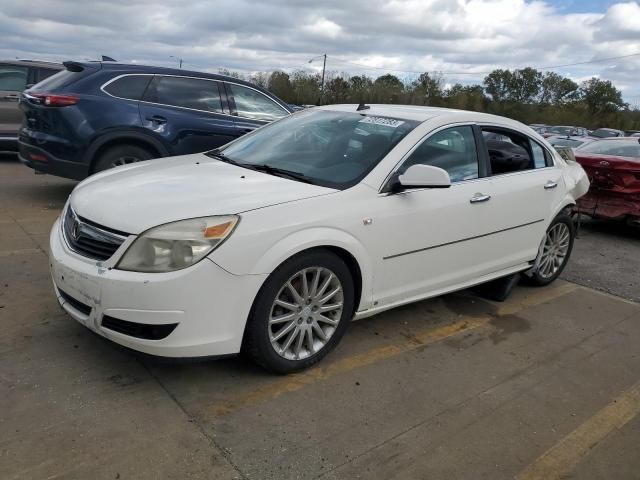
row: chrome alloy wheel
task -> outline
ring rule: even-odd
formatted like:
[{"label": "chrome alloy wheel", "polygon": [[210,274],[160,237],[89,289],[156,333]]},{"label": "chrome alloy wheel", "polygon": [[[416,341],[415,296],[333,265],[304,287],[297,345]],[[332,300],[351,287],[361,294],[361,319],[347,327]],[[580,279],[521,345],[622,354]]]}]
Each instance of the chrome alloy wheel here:
[{"label": "chrome alloy wheel", "polygon": [[344,299],[343,287],[337,276],[326,267],[309,267],[296,273],[281,287],[272,305],[268,325],[270,342],[274,350],[282,357],[288,360],[299,360],[307,358],[318,352],[324,347],[335,332],[342,316]]},{"label": "chrome alloy wheel", "polygon": [[570,244],[571,234],[568,226],[563,223],[557,223],[548,231],[542,246],[538,262],[538,274],[543,278],[547,279],[552,277],[562,266],[566,259]]}]

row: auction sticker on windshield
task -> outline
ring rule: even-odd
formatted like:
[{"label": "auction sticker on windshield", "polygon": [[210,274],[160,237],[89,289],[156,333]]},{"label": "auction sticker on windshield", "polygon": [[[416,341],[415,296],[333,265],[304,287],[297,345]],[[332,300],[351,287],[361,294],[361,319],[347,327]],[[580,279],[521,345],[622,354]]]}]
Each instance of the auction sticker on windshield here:
[{"label": "auction sticker on windshield", "polygon": [[388,118],[382,117],[368,116],[359,121],[359,123],[365,123],[379,125],[387,126],[392,128],[396,128],[405,123],[404,121]]}]

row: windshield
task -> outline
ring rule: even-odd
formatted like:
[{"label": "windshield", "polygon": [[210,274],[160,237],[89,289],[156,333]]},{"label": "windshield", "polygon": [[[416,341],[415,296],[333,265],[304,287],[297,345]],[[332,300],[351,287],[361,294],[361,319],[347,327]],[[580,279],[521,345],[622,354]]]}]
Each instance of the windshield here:
[{"label": "windshield", "polygon": [[618,136],[618,132],[614,130],[606,129],[596,129],[592,134],[592,136],[600,138],[613,137]]},{"label": "windshield", "polygon": [[553,133],[564,135],[570,135],[571,133],[574,129],[573,127],[563,126],[554,126],[548,130],[548,132]]},{"label": "windshield", "polygon": [[403,138],[419,124],[415,121],[375,116],[360,113],[319,110],[305,110],[268,125],[218,150],[210,152],[210,155],[222,154],[224,160],[275,175],[292,173],[311,183],[338,189],[348,188],[359,182]]},{"label": "windshield", "polygon": [[598,141],[582,146],[579,150],[580,152],[596,154],[617,156],[635,158],[640,158],[640,143],[635,140],[626,141],[618,140],[612,140],[610,141]]}]

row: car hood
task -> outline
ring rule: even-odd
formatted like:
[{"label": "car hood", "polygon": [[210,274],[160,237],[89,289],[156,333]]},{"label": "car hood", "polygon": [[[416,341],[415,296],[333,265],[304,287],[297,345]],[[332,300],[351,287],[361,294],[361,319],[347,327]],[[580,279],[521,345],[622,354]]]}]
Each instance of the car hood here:
[{"label": "car hood", "polygon": [[336,190],[258,172],[219,161],[201,154],[195,154],[179,157],[158,159],[106,171],[88,178],[76,187],[70,198],[71,205],[78,215],[105,227],[133,234],[138,234],[152,227],[177,220],[214,215],[235,214],[274,205],[332,193]]}]

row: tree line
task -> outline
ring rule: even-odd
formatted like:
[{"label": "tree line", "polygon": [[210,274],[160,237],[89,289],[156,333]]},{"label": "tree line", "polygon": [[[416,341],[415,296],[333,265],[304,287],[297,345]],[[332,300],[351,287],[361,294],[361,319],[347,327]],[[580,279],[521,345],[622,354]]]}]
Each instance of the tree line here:
[{"label": "tree line", "polygon": [[423,73],[413,80],[403,80],[392,74],[387,74],[374,78],[364,75],[349,75],[345,73],[328,72],[323,92],[321,89],[321,75],[300,70],[289,73],[281,71],[261,72],[245,77],[239,73],[222,70],[221,73],[249,80],[269,90],[286,102],[298,105],[309,105],[339,103],[379,103],[421,105],[455,108],[503,115],[527,123],[544,123],[552,125],[574,125],[589,128],[606,127],[640,131],[640,111],[624,102],[621,91],[614,86],[611,81],[594,77],[579,84],[554,72],[542,72],[529,67],[521,69],[496,69],[484,78],[482,85],[445,84],[444,78],[437,74]]}]

